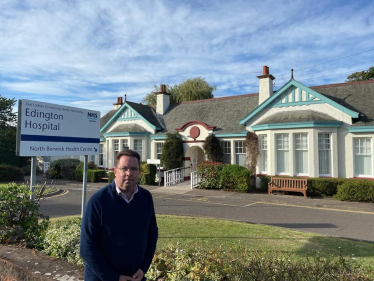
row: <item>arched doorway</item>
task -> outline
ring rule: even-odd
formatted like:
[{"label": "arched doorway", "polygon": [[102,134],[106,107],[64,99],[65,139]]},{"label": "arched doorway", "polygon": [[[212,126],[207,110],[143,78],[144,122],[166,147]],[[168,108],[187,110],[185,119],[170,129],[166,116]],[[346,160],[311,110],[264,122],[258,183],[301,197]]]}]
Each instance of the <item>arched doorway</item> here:
[{"label": "arched doorway", "polygon": [[189,148],[186,153],[186,156],[190,158],[190,166],[191,170],[190,171],[192,172],[196,171],[198,163],[205,160],[205,156],[204,151],[201,147],[197,146],[193,146]]}]

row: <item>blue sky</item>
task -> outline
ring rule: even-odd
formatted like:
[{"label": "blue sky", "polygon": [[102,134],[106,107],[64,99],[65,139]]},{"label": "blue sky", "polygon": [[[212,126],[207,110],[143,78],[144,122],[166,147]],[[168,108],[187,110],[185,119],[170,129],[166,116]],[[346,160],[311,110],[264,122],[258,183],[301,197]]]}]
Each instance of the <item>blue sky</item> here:
[{"label": "blue sky", "polygon": [[163,0],[159,1],[93,0],[0,0],[0,94],[8,98],[27,99],[101,111],[102,115],[112,109],[117,97],[127,94],[127,100],[139,102],[160,83],[172,85],[181,83],[185,79],[201,76],[209,83],[216,86],[215,97],[238,95],[258,92],[258,80],[256,76],[261,75],[263,65],[270,66],[270,72],[275,78],[275,89],[279,88],[289,80],[291,67],[297,81],[309,86],[344,82],[347,76],[353,72],[365,70],[374,65],[374,1],[318,1],[312,0],[296,1],[233,1],[219,0],[185,1]]}]

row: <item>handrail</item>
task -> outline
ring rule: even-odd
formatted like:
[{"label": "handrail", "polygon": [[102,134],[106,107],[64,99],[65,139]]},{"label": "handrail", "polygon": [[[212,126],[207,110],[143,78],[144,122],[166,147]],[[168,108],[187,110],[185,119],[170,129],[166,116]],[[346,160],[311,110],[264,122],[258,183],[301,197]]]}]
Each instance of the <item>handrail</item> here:
[{"label": "handrail", "polygon": [[187,169],[191,169],[188,167],[184,168],[178,168],[169,170],[164,172],[164,187],[174,185],[176,184],[184,181],[185,170]]}]

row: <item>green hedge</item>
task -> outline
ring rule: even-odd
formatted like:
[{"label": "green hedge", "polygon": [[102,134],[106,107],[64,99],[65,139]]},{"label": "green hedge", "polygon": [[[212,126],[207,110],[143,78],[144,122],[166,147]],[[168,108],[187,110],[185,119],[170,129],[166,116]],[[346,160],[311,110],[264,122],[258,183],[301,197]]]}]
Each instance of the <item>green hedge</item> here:
[{"label": "green hedge", "polygon": [[[99,178],[102,176],[106,176],[106,171],[101,169],[97,169],[99,170],[87,170],[87,182],[99,182]],[[83,171],[81,170],[76,170],[74,171],[75,175],[75,180],[82,182],[83,180]]]},{"label": "green hedge", "polygon": [[148,165],[147,162],[141,162],[141,172],[139,180],[139,184],[142,185],[154,185],[155,183],[155,179],[157,171],[157,168],[155,164],[152,164]]},{"label": "green hedge", "polygon": [[64,168],[64,170],[62,174],[61,173],[61,168],[67,166],[74,167],[75,170],[81,161],[77,159],[59,159],[50,162],[49,168],[46,172],[46,175],[47,179],[72,179],[70,178],[64,178],[65,176],[70,177],[71,175],[70,170],[71,172],[71,168]]},{"label": "green hedge", "polygon": [[108,171],[107,175],[108,173],[108,183],[111,183],[115,178],[114,172],[112,171]]},{"label": "green hedge", "polygon": [[225,165],[219,162],[203,161],[205,162],[200,162],[197,167],[197,172],[200,178],[201,178],[201,182],[199,184],[199,188],[208,189],[216,189],[220,188],[220,181],[221,171]]},{"label": "green hedge", "polygon": [[337,194],[335,196],[336,199],[344,201],[367,202],[374,203],[374,181],[368,180],[360,180],[354,179],[356,180],[348,180],[343,182],[338,188]]},{"label": "green hedge", "polygon": [[307,183],[307,195],[310,196],[333,197],[337,192],[339,184],[340,185],[344,182],[348,180],[349,179],[339,178],[308,178]]},{"label": "green hedge", "polygon": [[7,182],[24,180],[24,173],[22,169],[14,166],[4,164],[0,164],[0,181],[2,182],[6,181]]},{"label": "green hedge", "polygon": [[235,190],[241,192],[250,192],[252,188],[251,189],[250,180],[251,174],[248,169],[242,166],[238,165],[224,165],[222,170],[220,173],[220,180],[219,187],[223,189]]}]

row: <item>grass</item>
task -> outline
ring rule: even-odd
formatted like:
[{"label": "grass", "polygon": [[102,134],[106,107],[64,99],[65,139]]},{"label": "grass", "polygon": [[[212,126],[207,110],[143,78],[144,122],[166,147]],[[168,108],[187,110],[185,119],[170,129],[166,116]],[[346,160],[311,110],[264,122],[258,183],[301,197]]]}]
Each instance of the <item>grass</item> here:
[{"label": "grass", "polygon": [[[374,271],[374,243],[358,241],[347,239],[327,236],[311,233],[292,230],[278,227],[206,218],[168,215],[157,215],[157,219],[159,230],[159,238],[157,246],[158,250],[162,249],[168,245],[179,243],[181,247],[193,244],[198,244],[203,247],[212,248],[221,247],[228,250],[241,248],[246,251],[274,252],[287,255],[296,260],[305,259],[314,255],[318,255],[322,257],[339,257],[340,254],[350,260],[354,260],[362,265],[370,271]],[[51,219],[52,224],[58,220],[67,220],[78,216],[70,216],[68,217]]]}]

